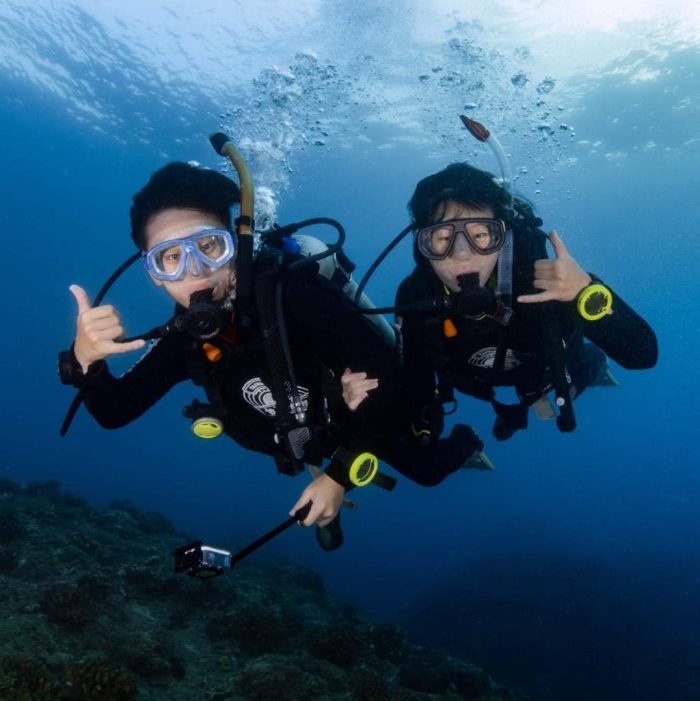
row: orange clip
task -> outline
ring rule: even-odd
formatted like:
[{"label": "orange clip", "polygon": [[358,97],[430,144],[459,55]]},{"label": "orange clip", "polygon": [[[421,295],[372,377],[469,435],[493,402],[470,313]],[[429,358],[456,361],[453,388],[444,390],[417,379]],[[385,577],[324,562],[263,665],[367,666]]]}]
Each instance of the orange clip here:
[{"label": "orange clip", "polygon": [[455,337],[458,333],[457,329],[455,325],[451,319],[446,318],[443,323],[443,332],[445,337],[450,338]]},{"label": "orange clip", "polygon": [[209,343],[205,342],[202,347],[209,361],[213,362],[217,362],[221,359],[223,354],[220,348]]}]

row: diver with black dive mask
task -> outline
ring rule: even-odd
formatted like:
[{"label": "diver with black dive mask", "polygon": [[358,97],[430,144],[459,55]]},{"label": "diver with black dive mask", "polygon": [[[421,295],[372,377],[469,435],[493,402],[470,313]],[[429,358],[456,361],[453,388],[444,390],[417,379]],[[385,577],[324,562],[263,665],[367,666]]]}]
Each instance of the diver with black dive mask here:
[{"label": "diver with black dive mask", "polygon": [[[491,402],[496,414],[493,435],[503,441],[527,426],[528,409],[532,407],[539,418],[555,418],[560,431],[568,432],[576,427],[572,401],[588,386],[616,383],[609,370],[606,355],[626,368],[650,368],[657,362],[657,340],[649,325],[594,275],[581,270],[556,232],[545,233],[530,204],[512,194],[510,166],[502,148],[493,135],[479,123],[463,116],[462,122],[476,138],[487,143],[498,157],[502,178],[498,183],[492,174],[464,163],[455,163],[419,182],[409,204],[412,222],[377,259],[379,263],[406,233],[413,232],[415,269],[399,286],[394,307],[376,310],[383,312],[394,310],[401,330],[404,371],[416,423],[420,424],[423,416],[436,414],[435,395],[454,411],[455,390]],[[514,387],[519,402],[507,405],[496,398],[496,387]],[[358,288],[361,292],[378,263],[372,266]],[[548,259],[545,243],[550,240],[556,256]]]}]

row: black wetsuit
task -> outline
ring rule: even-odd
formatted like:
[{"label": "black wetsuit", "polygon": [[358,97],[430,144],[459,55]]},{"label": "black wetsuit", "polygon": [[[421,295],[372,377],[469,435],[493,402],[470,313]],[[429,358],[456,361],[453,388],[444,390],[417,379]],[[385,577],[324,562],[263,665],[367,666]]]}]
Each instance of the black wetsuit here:
[{"label": "black wetsuit", "polygon": [[[378,331],[338,288],[311,270],[286,275],[284,287],[285,322],[297,385],[308,414],[314,437],[305,447],[304,461],[317,464],[340,447],[352,453],[371,451],[411,479],[431,485],[459,467],[474,450],[474,446],[451,440],[433,441],[429,447],[418,448],[409,437],[404,391],[397,373],[396,353]],[[83,401],[92,415],[104,428],[118,428],[138,418],[178,383],[192,378],[199,385],[214,382],[225,408],[224,431],[241,446],[279,458],[282,450],[275,440],[275,402],[271,389],[272,383],[259,328],[242,329],[233,324],[210,342],[222,351],[222,358],[215,362],[207,360],[201,343],[179,332],[160,339],[127,373],[117,379],[110,373],[104,360],[90,367]],[[349,411],[342,400],[339,379],[346,367],[379,378],[380,384],[354,413]]]},{"label": "black wetsuit", "polygon": [[[514,431],[527,425],[527,408],[552,388],[551,340],[553,336],[566,342],[565,359],[575,397],[592,383],[605,363],[605,354],[626,369],[651,368],[657,361],[657,339],[649,325],[613,291],[613,313],[597,321],[586,321],[578,314],[575,302],[557,302],[522,304],[514,302],[512,319],[505,327],[490,317],[475,320],[448,313],[404,313],[401,319],[404,365],[411,396],[411,412],[415,416],[432,401],[438,381],[463,393],[492,402],[498,417],[493,434],[500,439],[508,438]],[[533,287],[534,261],[546,257],[543,237],[530,232],[515,234],[513,281],[513,297],[540,291]],[[426,260],[420,260],[412,273],[400,285],[396,299],[397,307],[446,295],[444,287]],[[496,401],[494,387],[514,386],[520,400],[519,404],[507,406]],[[503,344],[503,362],[500,368],[493,366],[499,344]],[[443,324],[448,317],[454,325],[448,338],[445,334]]]}]

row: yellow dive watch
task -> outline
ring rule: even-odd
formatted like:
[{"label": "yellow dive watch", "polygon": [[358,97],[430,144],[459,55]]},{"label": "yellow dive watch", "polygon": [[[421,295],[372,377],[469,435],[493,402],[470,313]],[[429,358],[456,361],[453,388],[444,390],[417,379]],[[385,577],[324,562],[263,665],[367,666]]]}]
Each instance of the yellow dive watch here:
[{"label": "yellow dive watch", "polygon": [[596,321],[601,319],[611,312],[613,300],[612,292],[604,285],[593,277],[593,281],[577,295],[576,302],[578,312],[586,321]]}]

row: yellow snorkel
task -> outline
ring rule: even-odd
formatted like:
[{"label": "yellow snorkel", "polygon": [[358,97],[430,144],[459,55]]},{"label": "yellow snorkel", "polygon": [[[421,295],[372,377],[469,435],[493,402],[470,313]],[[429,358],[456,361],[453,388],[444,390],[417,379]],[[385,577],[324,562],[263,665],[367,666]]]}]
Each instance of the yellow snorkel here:
[{"label": "yellow snorkel", "polygon": [[236,309],[240,325],[246,325],[250,318],[250,312],[252,289],[252,280],[254,229],[254,185],[245,161],[234,145],[224,133],[218,132],[210,136],[210,142],[215,151],[220,155],[228,158],[235,168],[238,174],[241,193],[240,216],[234,221],[238,238],[237,273],[236,290]]}]

